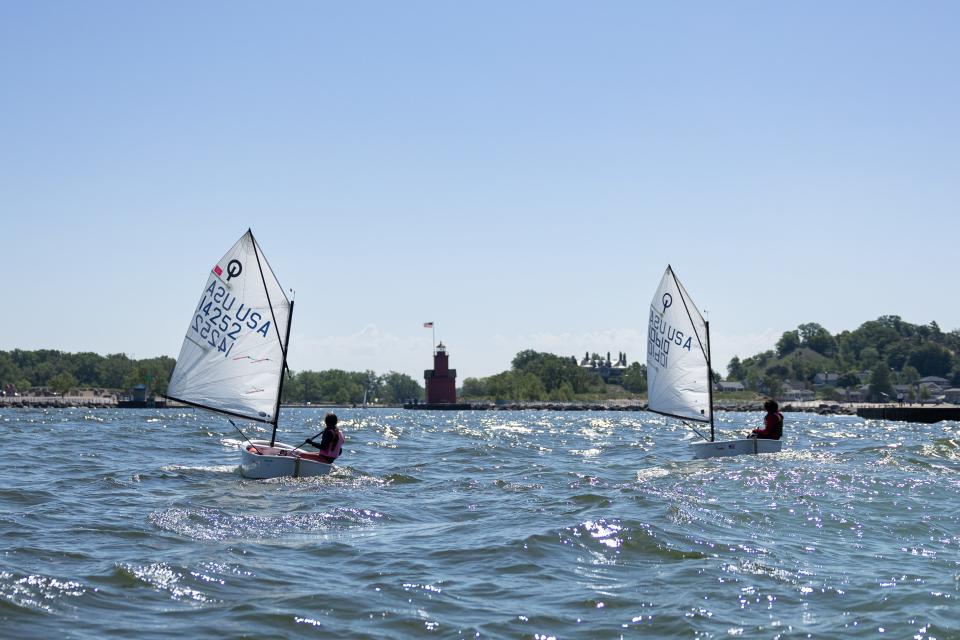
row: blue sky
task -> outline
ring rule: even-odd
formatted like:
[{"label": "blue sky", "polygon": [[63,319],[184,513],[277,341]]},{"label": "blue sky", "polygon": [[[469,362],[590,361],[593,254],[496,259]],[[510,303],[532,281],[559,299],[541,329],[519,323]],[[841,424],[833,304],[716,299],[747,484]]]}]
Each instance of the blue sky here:
[{"label": "blue sky", "polygon": [[771,348],[782,332],[815,321],[835,333],[887,313],[950,330],[960,327],[956,277],[960,188],[959,4],[948,2],[521,2],[456,3],[448,2],[35,2],[0,3],[0,264],[5,290],[0,347],[176,356],[209,267],[251,226],[283,285],[297,290],[290,358],[292,369],[397,370],[419,378],[430,362],[430,332],[421,325],[433,320],[461,379],[504,371],[517,351],[528,347],[564,355],[625,350],[630,360],[644,360],[648,303],[668,262],[710,319],[716,363]]}]

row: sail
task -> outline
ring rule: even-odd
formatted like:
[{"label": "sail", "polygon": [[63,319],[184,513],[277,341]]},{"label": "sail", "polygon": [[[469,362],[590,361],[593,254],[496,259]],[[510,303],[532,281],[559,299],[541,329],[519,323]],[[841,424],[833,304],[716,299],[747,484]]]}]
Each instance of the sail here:
[{"label": "sail", "polygon": [[281,380],[285,359],[291,304],[265,258],[252,233],[249,229],[212,268],[192,317],[167,390],[167,397],[216,411],[264,422],[275,422]]},{"label": "sail", "polygon": [[649,319],[647,364],[648,408],[658,413],[701,422],[710,422],[711,414],[708,334],[706,322],[669,265],[651,302]]}]

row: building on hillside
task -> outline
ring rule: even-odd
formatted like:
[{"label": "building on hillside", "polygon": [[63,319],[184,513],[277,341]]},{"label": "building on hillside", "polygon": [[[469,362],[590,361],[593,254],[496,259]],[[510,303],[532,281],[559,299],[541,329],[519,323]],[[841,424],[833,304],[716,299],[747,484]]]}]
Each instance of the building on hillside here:
[{"label": "building on hillside", "polygon": [[920,379],[919,382],[922,385],[935,385],[941,390],[950,388],[952,386],[950,380],[937,376],[927,376]]},{"label": "building on hillside", "polygon": [[434,352],[434,368],[424,371],[426,394],[426,403],[431,404],[456,404],[456,369],[449,369],[447,349],[441,341],[437,346]]},{"label": "building on hillside", "polygon": [[746,388],[742,382],[738,381],[720,381],[714,384],[714,390],[721,392],[737,392],[744,391]]},{"label": "building on hillside", "polygon": [[824,373],[817,373],[814,377],[813,384],[816,386],[836,386],[839,379],[840,375],[836,373],[822,372]]},{"label": "building on hillside", "polygon": [[868,386],[860,386],[862,387],[850,388],[841,389],[845,403],[846,402],[864,402],[868,395]]},{"label": "building on hillside", "polygon": [[784,384],[779,397],[783,400],[794,401],[811,401],[815,399],[815,393],[811,390],[803,388],[799,385],[795,386],[788,382],[784,383]]},{"label": "building on hillside", "polygon": [[612,384],[618,384],[622,383],[624,371],[627,369],[627,357],[625,352],[619,352],[617,361],[612,363],[610,352],[607,352],[606,359],[596,354],[585,353],[584,358],[580,361],[579,366],[584,370],[596,373],[602,378],[605,383]]},{"label": "building on hillside", "polygon": [[960,404],[960,388],[949,388],[944,391],[944,401],[953,404]]}]

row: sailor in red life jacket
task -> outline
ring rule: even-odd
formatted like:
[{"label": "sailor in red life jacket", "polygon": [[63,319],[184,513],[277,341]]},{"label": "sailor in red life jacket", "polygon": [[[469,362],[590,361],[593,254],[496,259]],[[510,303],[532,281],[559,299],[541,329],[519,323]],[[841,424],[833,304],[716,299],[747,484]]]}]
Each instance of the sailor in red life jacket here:
[{"label": "sailor in red life jacket", "polygon": [[778,410],[778,403],[772,399],[768,399],[764,404],[764,409],[768,412],[764,419],[764,429],[753,429],[749,437],[755,437],[761,439],[769,439],[778,440],[782,437],[784,417]]},{"label": "sailor in red life jacket", "polygon": [[331,463],[341,455],[344,436],[342,432],[337,428],[338,418],[334,413],[331,412],[326,414],[324,421],[326,426],[323,432],[319,443],[312,439],[307,440],[308,443],[319,449],[318,454],[324,462]]}]

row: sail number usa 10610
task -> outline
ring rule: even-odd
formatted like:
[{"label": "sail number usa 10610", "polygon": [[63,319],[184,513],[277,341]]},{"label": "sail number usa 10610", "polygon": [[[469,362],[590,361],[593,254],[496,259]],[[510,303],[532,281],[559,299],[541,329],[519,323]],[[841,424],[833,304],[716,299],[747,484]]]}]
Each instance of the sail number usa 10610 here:
[{"label": "sail number usa 10610", "polygon": [[240,301],[215,279],[211,280],[197,308],[188,331],[195,334],[200,340],[195,340],[203,346],[216,349],[227,357],[238,339],[245,334],[253,333],[258,334],[264,339],[268,337],[272,322]]}]

